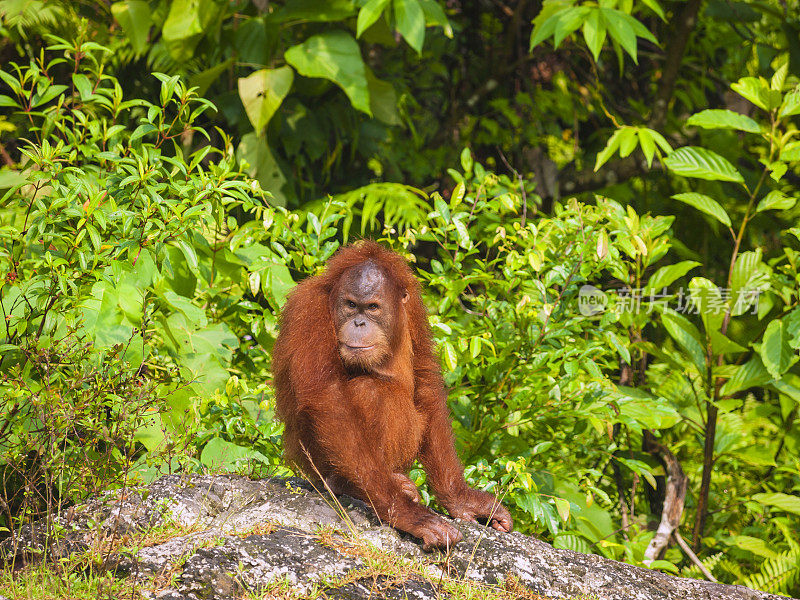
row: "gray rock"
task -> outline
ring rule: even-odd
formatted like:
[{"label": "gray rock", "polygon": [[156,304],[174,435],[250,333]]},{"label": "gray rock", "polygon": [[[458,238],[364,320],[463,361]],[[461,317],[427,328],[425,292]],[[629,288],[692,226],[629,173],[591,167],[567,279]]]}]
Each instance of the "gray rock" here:
[{"label": "gray rock", "polygon": [[[65,535],[54,545],[54,555],[61,556],[89,548],[100,534],[105,539],[122,539],[159,528],[175,528],[176,536],[115,558],[116,573],[145,583],[156,577],[171,576],[171,587],[158,586],[148,596],[160,600],[229,600],[250,592],[290,591],[299,597],[323,590],[324,597],[344,600],[373,598],[430,600],[448,597],[446,583],[468,581],[480,591],[496,586],[520,585],[529,593],[558,599],[586,595],[602,600],[778,600],[782,597],[745,588],[671,576],[599,557],[558,549],[521,533],[503,534],[476,524],[454,521],[465,537],[446,557],[423,554],[416,540],[381,523],[361,501],[319,493],[300,479],[251,480],[241,476],[170,476],[159,479],[146,489],[106,495],[57,517]],[[0,555],[6,559],[41,554],[44,545],[38,529],[29,527],[13,541],[0,543]],[[393,571],[381,572],[368,557],[385,556],[403,556]]]}]

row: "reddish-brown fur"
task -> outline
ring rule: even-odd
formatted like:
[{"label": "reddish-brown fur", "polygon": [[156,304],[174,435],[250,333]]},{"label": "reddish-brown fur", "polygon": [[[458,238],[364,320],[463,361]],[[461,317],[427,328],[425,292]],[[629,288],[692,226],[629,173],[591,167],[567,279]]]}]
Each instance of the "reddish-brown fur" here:
[{"label": "reddish-brown fur", "polygon": [[[468,488],[463,476],[463,468],[455,452],[445,389],[420,292],[420,286],[404,258],[372,242],[362,242],[342,249],[329,261],[326,272],[301,282],[291,293],[282,314],[280,330],[273,356],[278,415],[285,423],[284,445],[287,458],[310,478],[324,481],[336,491],[358,496],[371,504],[381,519],[423,540],[425,547],[450,545],[462,538],[458,530],[420,504],[416,488],[406,475],[414,460],[418,458],[426,470],[431,486],[439,501],[452,516],[470,520],[485,519],[500,531],[511,531],[512,523],[508,511],[490,494]],[[342,362],[330,303],[344,272],[369,261],[377,265],[399,291],[393,302],[396,312],[395,331],[390,332],[392,350],[387,360],[378,367],[354,373]],[[404,291],[408,294],[404,302],[399,299]]]}]

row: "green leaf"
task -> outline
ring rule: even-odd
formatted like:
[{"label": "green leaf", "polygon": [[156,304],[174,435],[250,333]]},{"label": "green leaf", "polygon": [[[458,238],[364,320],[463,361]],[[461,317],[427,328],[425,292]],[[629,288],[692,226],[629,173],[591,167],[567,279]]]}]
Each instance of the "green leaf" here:
[{"label": "green leaf", "polygon": [[137,127],[131,135],[129,142],[132,143],[138,140],[144,136],[158,130],[155,126],[149,123],[143,123]]},{"label": "green leaf", "polygon": [[120,25],[123,31],[128,38],[135,53],[140,54],[147,49],[149,31],[152,24],[152,14],[149,6],[147,0],[127,0],[122,2],[115,2],[111,7],[112,14]]},{"label": "green leaf", "polygon": [[622,132],[620,136],[620,146],[619,151],[620,157],[624,158],[630,155],[637,146],[638,137],[637,134],[637,129],[632,127],[626,127],[621,130]]},{"label": "green leaf", "polygon": [[456,229],[458,243],[462,248],[466,249],[470,248],[472,244],[469,235],[467,228],[462,221],[454,218],[453,223]]},{"label": "green leaf", "polygon": [[294,72],[290,66],[284,66],[276,69],[263,69],[255,72],[248,76],[238,80],[238,91],[249,120],[258,134],[265,128],[291,88],[294,76]]},{"label": "green leaf", "polygon": [[776,492],[774,493],[762,493],[753,495],[753,500],[762,504],[776,508],[779,510],[795,514],[800,515],[800,497],[793,495]]},{"label": "green leaf", "polygon": [[798,359],[789,343],[791,338],[788,329],[783,321],[779,319],[771,321],[764,333],[761,346],[759,352],[764,365],[771,376],[778,380]]},{"label": "green leaf", "polygon": [[735,372],[722,387],[720,393],[722,397],[730,396],[740,391],[763,385],[769,381],[771,377],[764,366],[761,359],[758,355],[753,355],[751,359],[745,364],[735,367]]},{"label": "green leaf", "polygon": [[788,71],[788,63],[784,63],[783,65],[776,69],[771,80],[770,85],[770,89],[776,91],[781,92],[783,89]]},{"label": "green leaf", "polygon": [[662,21],[666,22],[666,18],[663,10],[657,0],[642,0],[642,3],[648,7],[660,17]]},{"label": "green leaf", "polygon": [[189,268],[193,273],[197,273],[199,264],[196,252],[188,242],[184,240],[178,240],[176,244],[183,254],[186,259]]},{"label": "green leaf", "polygon": [[554,34],[556,26],[558,23],[562,13],[570,9],[567,2],[551,2],[549,7],[546,1],[545,2],[542,10],[534,20],[534,28],[531,34],[529,46],[529,51],[546,39]]},{"label": "green leaf", "polygon": [[370,0],[359,10],[357,21],[357,30],[356,37],[359,38],[365,30],[369,28],[380,17],[390,0]]},{"label": "green leaf", "polygon": [[35,94],[32,100],[32,107],[38,107],[50,101],[68,89],[68,86],[64,85],[53,85],[48,87],[41,96]]},{"label": "green leaf", "polygon": [[441,26],[446,37],[453,39],[453,34],[452,27],[441,5],[435,0],[418,0],[424,12],[427,26]]},{"label": "green leaf", "polygon": [[597,155],[594,169],[595,173],[602,165],[608,161],[620,145],[622,132],[626,128],[621,128],[616,130],[609,139],[604,149]]},{"label": "green leaf", "polygon": [[285,53],[285,59],[303,76],[324,78],[333,82],[343,89],[355,108],[371,115],[368,86],[365,66],[357,43],[351,35],[341,30],[334,30],[310,37],[304,42],[288,49]]},{"label": "green leaf", "polygon": [[238,464],[246,462],[253,461],[269,464],[269,460],[260,452],[249,447],[243,447],[217,437],[210,440],[205,446],[200,457],[200,462],[213,470],[220,470],[230,471],[236,468]]},{"label": "green leaf", "polygon": [[254,131],[244,135],[237,150],[238,159],[248,162],[248,168],[246,172],[250,177],[258,180],[262,189],[271,192],[272,196],[271,203],[280,206],[285,206],[291,196],[291,191],[286,178],[274,157],[265,139],[260,138]]},{"label": "green leaf", "polygon": [[793,90],[789,92],[784,96],[779,113],[779,118],[782,118],[795,115],[800,114],[800,85]]},{"label": "green leaf", "polygon": [[393,0],[393,4],[397,29],[410,46],[420,55],[425,35],[425,17],[424,12],[418,0]]},{"label": "green leaf", "polygon": [[790,197],[777,190],[772,190],[759,202],[756,208],[756,212],[760,212],[768,210],[786,210],[792,208],[796,202],[796,198]]},{"label": "green leaf", "polygon": [[291,21],[306,22],[323,22],[340,21],[351,17],[355,11],[353,0],[289,0],[285,5],[279,9],[269,18],[272,23],[283,23]]},{"label": "green leaf", "polygon": [[789,345],[795,349],[800,349],[800,307],[796,307],[785,319],[786,328],[790,338]]},{"label": "green leaf", "polygon": [[744,347],[731,340],[720,332],[714,329],[707,331],[712,347],[713,352],[718,355],[721,354],[739,354],[748,350]]},{"label": "green leaf", "polygon": [[453,191],[451,195],[450,202],[450,206],[453,208],[457,207],[463,200],[466,192],[466,187],[463,181],[459,181]]},{"label": "green leaf", "polygon": [[740,253],[731,272],[730,296],[733,303],[733,316],[744,314],[758,297],[757,293],[769,287],[770,268],[762,262],[761,249],[755,251],[748,251]]},{"label": "green leaf", "polygon": [[554,44],[557,49],[562,41],[568,36],[578,29],[583,23],[585,15],[589,9],[586,7],[573,7],[561,13],[554,31]]},{"label": "green leaf", "polygon": [[192,58],[196,47],[206,30],[217,18],[222,9],[222,5],[212,0],[173,0],[169,8],[169,12],[162,28],[162,37],[173,59],[179,62],[187,61]]},{"label": "green leaf", "polygon": [[749,117],[745,115],[726,109],[707,109],[693,115],[687,120],[687,125],[700,127],[708,129],[732,129],[754,133],[759,133],[761,129],[758,123]]},{"label": "green leaf", "polygon": [[681,315],[671,310],[665,310],[662,315],[662,322],[670,336],[684,349],[687,355],[697,368],[700,373],[704,373],[706,368],[706,354],[699,331],[690,321]]},{"label": "green leaf", "polygon": [[570,502],[563,498],[558,497],[554,497],[553,500],[555,504],[558,513],[562,521],[567,522],[569,518],[570,514]]},{"label": "green leaf", "polygon": [[692,302],[701,316],[706,332],[720,329],[728,305],[723,301],[721,293],[718,287],[711,281],[703,277],[693,277],[689,283],[689,294]]},{"label": "green leaf", "polygon": [[769,110],[767,103],[767,92],[769,91],[767,85],[758,78],[752,77],[744,77],[730,87],[740,95],[748,100],[755,105],[765,110]]},{"label": "green leaf", "polygon": [[282,263],[273,261],[268,268],[266,277],[262,278],[262,285],[264,290],[269,292],[275,299],[279,306],[282,306],[289,292],[294,288],[295,284],[286,265]]},{"label": "green leaf", "polygon": [[618,42],[627,53],[633,58],[634,62],[638,62],[637,55],[637,46],[636,33],[628,20],[623,17],[624,13],[618,10],[609,8],[601,8],[604,20],[607,26],[609,35]]},{"label": "green leaf", "polygon": [[366,68],[371,110],[375,118],[388,125],[397,125],[401,124],[401,120],[397,110],[397,97],[394,86],[390,83],[379,79],[374,75],[371,69]]},{"label": "green leaf", "polygon": [[700,147],[686,146],[675,150],[665,157],[664,164],[671,170],[677,174],[684,176],[716,181],[744,182],[743,177],[728,160],[708,149]]},{"label": "green leaf", "polygon": [[92,83],[86,75],[81,73],[77,73],[72,76],[73,83],[80,95],[82,101],[86,101],[94,95]]},{"label": "green leaf", "polygon": [[582,30],[585,42],[592,54],[596,63],[598,59],[604,42],[606,38],[606,27],[605,22],[599,9],[591,9],[588,17],[583,23]]},{"label": "green leaf", "polygon": [[655,152],[655,141],[651,131],[646,128],[638,128],[638,134],[639,140],[642,151],[647,161],[648,168],[652,167],[652,163]]},{"label": "green leaf", "polygon": [[474,163],[472,155],[470,149],[466,146],[462,151],[460,157],[460,161],[463,171],[467,174],[471,173]]},{"label": "green leaf", "polygon": [[676,280],[701,264],[700,262],[694,261],[684,261],[659,268],[649,279],[646,285],[643,289],[643,293],[657,292],[670,285]]},{"label": "green leaf", "polygon": [[735,537],[735,546],[741,549],[766,558],[775,558],[779,555],[774,551],[770,549],[765,541],[759,538],[743,535],[739,535]]},{"label": "green leaf", "polygon": [[451,216],[449,208],[447,204],[442,197],[438,193],[434,197],[434,207],[439,214],[441,216],[445,223],[449,224],[451,220]]},{"label": "green leaf", "polygon": [[456,369],[458,365],[458,359],[457,354],[455,349],[449,341],[445,341],[442,347],[443,356],[446,367],[451,371]]},{"label": "green leaf", "polygon": [[707,195],[691,192],[672,195],[672,198],[685,203],[713,217],[730,228],[731,224],[730,219],[723,207],[715,200]]}]

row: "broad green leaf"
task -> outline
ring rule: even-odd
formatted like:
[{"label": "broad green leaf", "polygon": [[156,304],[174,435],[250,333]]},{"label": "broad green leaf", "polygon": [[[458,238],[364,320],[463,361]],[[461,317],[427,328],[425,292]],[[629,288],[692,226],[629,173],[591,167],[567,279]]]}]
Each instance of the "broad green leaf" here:
[{"label": "broad green leaf", "polygon": [[369,0],[359,11],[357,22],[357,32],[356,37],[359,38],[365,30],[369,28],[380,16],[389,3],[389,0]]},{"label": "broad green leaf", "polygon": [[776,69],[771,80],[770,85],[770,89],[776,91],[781,92],[783,89],[788,71],[788,63],[784,63],[783,65]]},{"label": "broad green leaf", "polygon": [[462,151],[460,155],[460,161],[463,171],[468,174],[471,173],[474,165],[474,161],[470,149],[466,146]]},{"label": "broad green leaf", "polygon": [[769,90],[766,83],[755,77],[744,77],[730,87],[740,95],[748,100],[755,105],[765,110],[768,110],[767,100],[766,95]]},{"label": "broad green leaf", "polygon": [[566,522],[569,518],[570,514],[570,502],[563,498],[558,497],[554,497],[553,500],[555,504],[558,513],[562,521]]},{"label": "broad green leaf", "polygon": [[762,493],[751,496],[753,500],[762,504],[776,508],[782,511],[789,512],[795,514],[800,515],[800,497],[793,495],[777,492],[773,493]]},{"label": "broad green leaf", "polygon": [[636,34],[634,29],[621,11],[609,8],[601,8],[604,22],[605,21],[609,35],[618,42],[627,53],[633,58],[634,62],[638,62],[637,55],[637,47]]},{"label": "broad green leaf", "polygon": [[355,6],[353,0],[289,0],[270,17],[270,21],[274,23],[280,23],[296,21],[303,22],[326,22],[339,21],[352,16],[355,12]]},{"label": "broad green leaf", "polygon": [[291,196],[287,180],[264,138],[259,137],[254,131],[244,135],[237,150],[237,157],[247,162],[248,166],[246,172],[248,176],[257,179],[262,189],[271,192],[272,196],[271,203],[284,207]]},{"label": "broad green leaf", "polygon": [[396,28],[411,47],[420,55],[425,35],[425,17],[424,12],[418,0],[393,0]]},{"label": "broad green leaf", "polygon": [[213,470],[220,470],[231,471],[236,468],[238,464],[251,461],[261,462],[265,464],[269,464],[269,460],[260,452],[249,447],[243,447],[217,437],[210,440],[205,446],[200,457],[200,462]]},{"label": "broad green leaf", "polygon": [[49,102],[69,88],[65,85],[53,85],[48,87],[41,95],[35,93],[32,99],[32,107],[39,107]]},{"label": "broad green leaf", "polygon": [[793,90],[789,92],[784,96],[779,113],[779,118],[782,118],[794,115],[800,114],[800,85]]},{"label": "broad green leaf", "polygon": [[637,129],[633,127],[626,127],[621,130],[622,132],[620,136],[620,146],[619,151],[620,157],[624,158],[630,155],[636,147],[638,139],[637,133]]},{"label": "broad green leaf", "polygon": [[215,21],[223,6],[213,0],[175,0],[170,5],[169,12],[162,28],[162,37],[173,59],[179,62],[187,61],[193,56],[195,48],[211,23]]},{"label": "broad green leaf", "polygon": [[451,216],[449,208],[447,204],[442,197],[438,193],[434,198],[434,207],[439,214],[441,216],[445,223],[449,224],[451,220]]},{"label": "broad green leaf", "polygon": [[456,229],[458,243],[462,248],[466,249],[470,248],[472,244],[469,235],[467,228],[461,220],[455,219],[454,218],[453,223]]},{"label": "broad green leaf", "polygon": [[661,19],[661,20],[666,22],[666,18],[663,10],[657,0],[642,0],[642,3],[645,5],[658,15]]},{"label": "broad green leaf", "polygon": [[747,351],[747,348],[744,347],[731,340],[720,332],[715,329],[711,329],[707,331],[712,347],[713,352],[718,355],[721,354],[735,354]]},{"label": "broad green leaf", "polygon": [[311,37],[304,42],[288,49],[284,55],[287,62],[291,65],[303,76],[325,78],[335,83],[344,90],[354,107],[370,115],[369,93],[365,67],[358,44],[350,34],[340,30],[333,30]]},{"label": "broad green leaf", "polygon": [[457,207],[463,200],[466,191],[466,187],[463,180],[456,185],[451,195],[450,202],[450,206],[453,208]]},{"label": "broad green leaf", "polygon": [[238,79],[238,92],[248,117],[258,135],[265,128],[291,88],[294,76],[294,72],[290,66],[284,66],[276,69],[263,69],[255,72],[244,78]]},{"label": "broad green leaf", "polygon": [[790,339],[789,343],[792,348],[796,349],[800,349],[800,307],[797,307],[785,317],[785,323]]},{"label": "broad green leaf", "polygon": [[672,195],[672,198],[685,203],[713,217],[722,223],[727,226],[731,225],[730,219],[723,207],[715,200],[707,195],[691,192]]},{"label": "broad green leaf", "polygon": [[796,198],[790,197],[777,190],[771,190],[758,204],[755,212],[761,212],[767,210],[786,210],[792,208],[796,202]]},{"label": "broad green leaf", "polygon": [[534,26],[531,36],[529,46],[530,51],[537,45],[549,37],[553,35],[558,21],[562,14],[568,11],[572,8],[573,4],[572,0],[544,0],[541,9],[533,22]]},{"label": "broad green leaf", "polygon": [[744,535],[739,535],[735,537],[735,546],[741,549],[766,558],[775,558],[779,555],[775,551],[769,548],[766,542],[762,539]]},{"label": "broad green leaf", "polygon": [[583,39],[586,40],[586,45],[594,58],[595,62],[600,58],[600,52],[603,48],[603,44],[606,40],[606,24],[603,18],[603,14],[597,9],[592,9],[587,18],[583,23]]},{"label": "broad green leaf", "polygon": [[273,261],[268,268],[266,272],[266,276],[262,278],[262,289],[264,289],[265,293],[269,292],[275,299],[279,306],[283,305],[289,292],[296,286],[286,265],[279,262]]},{"label": "broad green leaf", "polygon": [[559,18],[554,31],[554,44],[557,49],[563,40],[579,28],[582,24],[589,8],[577,6],[563,12]]},{"label": "broad green leaf", "polygon": [[707,149],[700,147],[686,146],[673,151],[665,157],[664,163],[671,171],[683,176],[715,181],[726,181],[744,183],[743,177],[727,159]]},{"label": "broad green leaf", "polygon": [[773,378],[778,379],[795,363],[797,362],[798,358],[790,345],[790,335],[786,326],[782,320],[778,319],[770,322],[764,334],[759,353],[767,370]]},{"label": "broad green leaf", "polygon": [[700,334],[696,327],[687,319],[681,315],[671,310],[665,310],[662,315],[662,322],[670,336],[683,348],[700,373],[704,373],[706,368],[706,355]]},{"label": "broad green leaf", "polygon": [[211,67],[203,71],[196,73],[189,78],[189,85],[193,87],[197,87],[197,93],[202,96],[206,93],[211,84],[221,75],[229,69],[235,62],[234,58],[232,57]]},{"label": "broad green leaf", "polygon": [[770,268],[762,262],[760,249],[755,250],[740,253],[735,262],[731,275],[730,294],[733,305],[732,315],[737,316],[745,313],[753,303],[757,301],[759,292],[769,287]]},{"label": "broad green leaf", "polygon": [[647,161],[648,168],[652,166],[652,162],[655,152],[655,141],[651,131],[646,128],[639,128],[638,135],[642,151]]},{"label": "broad green leaf", "polygon": [[649,279],[643,290],[644,293],[657,292],[670,285],[676,280],[701,264],[700,262],[694,261],[683,261],[681,262],[659,268]]},{"label": "broad green leaf", "polygon": [[186,241],[181,239],[182,240],[177,240],[176,244],[183,254],[186,259],[189,269],[194,273],[198,273],[198,257],[193,247]]},{"label": "broad green leaf", "polygon": [[458,365],[458,359],[456,351],[452,344],[446,340],[442,346],[442,351],[445,364],[448,369],[452,371],[456,369]]},{"label": "broad green leaf", "polygon": [[147,49],[149,31],[152,24],[152,14],[149,6],[147,0],[126,0],[121,2],[115,2],[111,7],[112,14],[122,28],[123,31],[130,41],[133,49],[138,55]]},{"label": "broad green leaf", "polygon": [[663,398],[657,398],[641,391],[619,386],[619,392],[620,396],[616,399],[620,420],[625,423],[638,429],[642,428],[651,429],[663,429],[671,427],[680,421],[681,417],[673,407]]},{"label": "broad green leaf", "polygon": [[607,162],[618,148],[621,142],[621,135],[624,128],[620,128],[615,131],[609,139],[604,149],[597,155],[594,171],[596,171],[606,162]]},{"label": "broad green leaf", "polygon": [[394,86],[390,83],[379,79],[373,74],[372,70],[367,67],[366,72],[369,92],[370,106],[373,116],[377,119],[388,125],[399,125],[401,120],[397,110],[397,97]]},{"label": "broad green leaf", "polygon": [[740,391],[763,385],[769,381],[771,377],[764,366],[761,359],[758,355],[753,355],[751,359],[746,363],[735,367],[735,372],[723,386],[720,392],[721,397],[730,396]]},{"label": "broad green leaf", "polygon": [[446,37],[453,39],[453,32],[452,27],[444,12],[441,5],[435,0],[418,0],[424,12],[427,26],[441,26]]},{"label": "broad green leaf", "polygon": [[787,144],[781,149],[780,160],[787,162],[800,161],[800,141],[795,141]]},{"label": "broad green leaf", "polygon": [[745,115],[726,109],[707,109],[693,115],[687,120],[687,125],[700,127],[708,129],[732,129],[754,133],[759,133],[761,129],[758,123],[749,117]]},{"label": "broad green leaf", "polygon": [[706,332],[719,330],[728,307],[727,301],[723,299],[720,289],[711,281],[703,277],[693,277],[689,283],[689,295],[694,307],[700,315],[704,325]]}]

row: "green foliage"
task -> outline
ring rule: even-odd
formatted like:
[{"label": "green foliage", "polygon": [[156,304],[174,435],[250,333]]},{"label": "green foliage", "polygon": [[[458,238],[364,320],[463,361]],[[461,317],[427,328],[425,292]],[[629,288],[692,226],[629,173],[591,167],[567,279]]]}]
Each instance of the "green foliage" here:
[{"label": "green foliage", "polygon": [[[294,282],[319,271],[338,246],[360,236],[378,237],[412,259],[423,286],[447,379],[458,445],[472,483],[501,494],[520,527],[563,547],[641,564],[660,517],[664,464],[642,447],[649,434],[674,454],[689,479],[680,531],[716,578],[793,595],[800,593],[797,564],[800,349],[798,182],[800,175],[800,26],[790,6],[769,0],[754,8],[742,2],[621,2],[469,3],[402,0],[232,2],[168,0],[121,0],[112,4],[0,0],[0,308],[0,369],[6,406],[0,421],[0,461],[7,484],[20,491],[34,478],[69,503],[103,484],[124,485],[127,476],[153,477],[165,451],[171,468],[281,472],[280,431],[272,410],[269,363],[279,310]],[[702,577],[679,547],[668,547],[649,567]],[[49,509],[46,493],[17,499],[12,512],[22,520]],[[87,455],[102,466],[94,473],[83,468]]]}]

